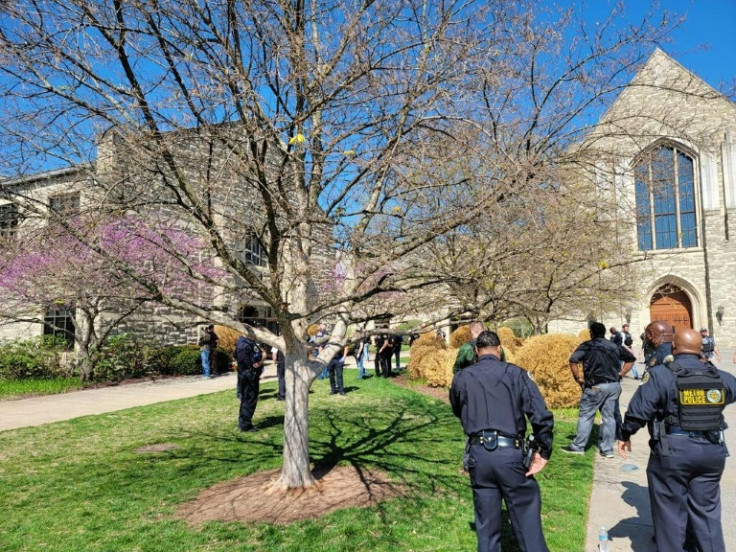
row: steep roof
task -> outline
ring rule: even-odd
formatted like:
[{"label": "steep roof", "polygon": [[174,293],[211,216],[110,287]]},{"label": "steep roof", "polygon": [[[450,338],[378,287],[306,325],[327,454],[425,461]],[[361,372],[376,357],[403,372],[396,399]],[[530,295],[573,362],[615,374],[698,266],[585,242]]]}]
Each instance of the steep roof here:
[{"label": "steep roof", "polygon": [[700,78],[676,61],[658,47],[651,55],[602,116],[580,146],[584,147],[595,143],[596,149],[610,150],[614,141],[620,146],[624,144],[633,151],[640,149],[660,137],[671,137],[701,144],[712,143],[717,136],[722,137],[724,132],[736,132],[736,105]]}]

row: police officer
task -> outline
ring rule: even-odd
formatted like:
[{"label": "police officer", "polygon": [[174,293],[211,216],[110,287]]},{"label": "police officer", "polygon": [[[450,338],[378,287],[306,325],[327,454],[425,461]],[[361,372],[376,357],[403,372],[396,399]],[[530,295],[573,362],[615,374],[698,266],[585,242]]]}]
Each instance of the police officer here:
[{"label": "police officer", "polygon": [[631,451],[630,436],[648,422],[652,425],[651,452],[647,469],[648,483],[657,550],[661,552],[681,551],[722,552],[726,550],[721,526],[720,483],[727,454],[722,432],[725,426],[722,413],[725,406],[736,401],[736,378],[701,359],[701,338],[697,331],[685,328],[674,335],[673,358],[649,368],[630,402],[625,417],[618,449],[625,460],[627,451]]},{"label": "police officer", "polygon": [[646,342],[649,346],[651,353],[645,357],[645,367],[655,366],[663,363],[665,358],[672,354],[672,341],[674,333],[671,325],[664,321],[652,321],[645,329],[645,336]]},{"label": "police officer", "polygon": [[244,336],[240,336],[236,345],[233,356],[237,363],[238,372],[237,383],[237,395],[240,400],[239,416],[238,420],[240,432],[251,432],[258,431],[257,427],[253,425],[252,420],[257,405],[263,362],[263,356],[259,345],[252,339]]},{"label": "police officer", "polygon": [[[501,341],[496,332],[482,331],[475,342],[479,361],[455,374],[450,391],[450,399],[454,415],[460,418],[463,429],[468,438],[467,451],[467,466],[473,491],[478,552],[499,552],[501,548],[501,500],[505,500],[513,529],[521,551],[540,552],[548,551],[542,530],[540,489],[533,476],[545,467],[552,451],[554,420],[538,388],[526,371],[515,365],[499,361]],[[526,426],[526,417],[531,423],[532,431],[539,446],[528,469],[524,468],[522,447]]]},{"label": "police officer", "polygon": [[719,363],[721,359],[719,350],[716,346],[714,338],[708,335],[708,328],[703,327],[700,331],[702,339],[702,352],[707,361],[711,361],[715,355]]}]

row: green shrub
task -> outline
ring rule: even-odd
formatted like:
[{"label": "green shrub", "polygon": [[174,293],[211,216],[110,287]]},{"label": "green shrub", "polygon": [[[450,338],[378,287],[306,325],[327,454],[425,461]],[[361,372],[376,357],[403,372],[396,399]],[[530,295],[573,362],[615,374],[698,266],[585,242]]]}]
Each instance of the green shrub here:
[{"label": "green shrub", "polygon": [[[191,375],[202,374],[200,347],[193,345],[181,345],[179,346],[165,346],[157,348],[151,352],[149,362],[150,372],[162,375]],[[225,373],[231,369],[231,356],[226,349],[218,347],[211,359],[211,366],[213,374]]]},{"label": "green shrub", "polygon": [[120,334],[110,337],[107,341],[97,352],[93,353],[91,360],[94,367],[91,378],[96,381],[119,381],[131,378],[140,378],[146,376],[148,369],[146,359],[146,347],[140,339],[128,334]]},{"label": "green shrub", "polygon": [[64,364],[63,359],[66,343],[62,340],[55,340],[46,336],[20,341],[6,341],[0,343],[0,379],[39,379],[71,376],[71,370]]},{"label": "green shrub", "polygon": [[408,333],[421,325],[421,320],[410,319],[412,320],[407,320],[402,322],[397,325],[397,330],[404,333]]}]

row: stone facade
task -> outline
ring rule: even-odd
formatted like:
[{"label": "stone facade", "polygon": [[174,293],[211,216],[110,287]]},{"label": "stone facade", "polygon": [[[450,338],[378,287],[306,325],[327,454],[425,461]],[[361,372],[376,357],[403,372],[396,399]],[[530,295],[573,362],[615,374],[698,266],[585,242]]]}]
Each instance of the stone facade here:
[{"label": "stone facade", "polygon": [[[596,312],[596,318],[619,329],[624,322],[630,322],[633,336],[638,336],[653,318],[661,318],[668,308],[689,312],[689,322],[679,322],[695,328],[706,327],[721,347],[736,347],[736,279],[733,274],[736,264],[736,106],[659,49],[652,55],[629,85],[619,96],[581,146],[580,153],[595,161],[595,185],[618,198],[621,224],[636,236],[642,229],[637,227],[637,214],[645,226],[648,220],[637,190],[638,173],[651,179],[657,165],[651,164],[648,173],[644,170],[646,156],[662,149],[673,150],[676,165],[679,153],[692,160],[696,243],[684,244],[685,223],[680,214],[688,209],[682,196],[677,196],[677,245],[673,247],[640,247],[631,254],[641,261],[641,281],[629,283],[639,292],[639,300],[609,307],[608,312]],[[576,322],[556,322],[550,325],[550,331],[578,332],[585,324],[585,314]],[[658,212],[650,206],[655,231]],[[656,200],[658,191],[653,188],[652,202]],[[676,194],[687,186],[678,184]],[[683,164],[682,174],[689,174]]]},{"label": "stone facade", "polygon": [[[80,194],[80,209],[134,211],[153,220],[170,220],[173,212],[181,229],[198,229],[198,221],[188,217],[187,202],[192,199],[178,195],[164,181],[178,178],[161,158],[159,151],[144,134],[124,136],[109,130],[98,140],[96,161],[92,164],[1,182],[0,186],[10,191],[0,196],[0,205],[10,202],[13,196],[32,199],[40,205],[49,205],[54,196],[71,192]],[[207,209],[230,251],[247,264],[251,237],[264,230],[263,207],[258,204],[259,192],[253,166],[243,159],[238,138],[239,128],[234,127],[216,127],[210,133],[196,129],[174,132],[164,136],[168,150],[176,157],[176,163],[190,185],[196,188],[194,194],[208,202]],[[151,302],[118,324],[115,333],[133,333],[164,344],[196,343],[203,321],[186,312]],[[229,312],[229,316],[276,329],[276,322],[269,307],[248,286],[231,276],[222,281],[229,289],[200,284],[192,301]],[[329,250],[331,225],[323,224],[315,229],[312,260],[321,261],[314,264],[316,287],[333,277],[335,254]],[[26,338],[44,333],[44,324],[0,323],[0,339]],[[267,172],[279,170],[288,174],[289,169],[277,147],[268,150],[257,169]],[[23,232],[34,224],[46,224],[44,213],[23,219],[18,227],[17,238],[22,239]],[[28,305],[29,315],[43,319],[44,307],[39,305]],[[97,320],[102,327],[116,319],[116,312],[109,311]],[[253,271],[265,279],[265,271],[256,264],[250,264]],[[281,263],[285,267],[284,280],[289,280],[288,263]],[[165,205],[167,201],[174,205],[170,208]]]}]

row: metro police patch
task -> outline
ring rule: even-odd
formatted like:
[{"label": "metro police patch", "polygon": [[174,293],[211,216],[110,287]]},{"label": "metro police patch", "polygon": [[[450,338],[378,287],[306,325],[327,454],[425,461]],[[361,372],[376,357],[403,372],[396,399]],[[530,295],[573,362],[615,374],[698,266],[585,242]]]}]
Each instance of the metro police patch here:
[{"label": "metro police patch", "polygon": [[679,401],[680,405],[689,406],[696,406],[725,405],[724,393],[719,389],[682,389],[679,393]]},{"label": "metro police patch", "polygon": [[648,382],[650,378],[650,375],[648,371],[645,371],[641,379],[641,383],[642,385]]}]

